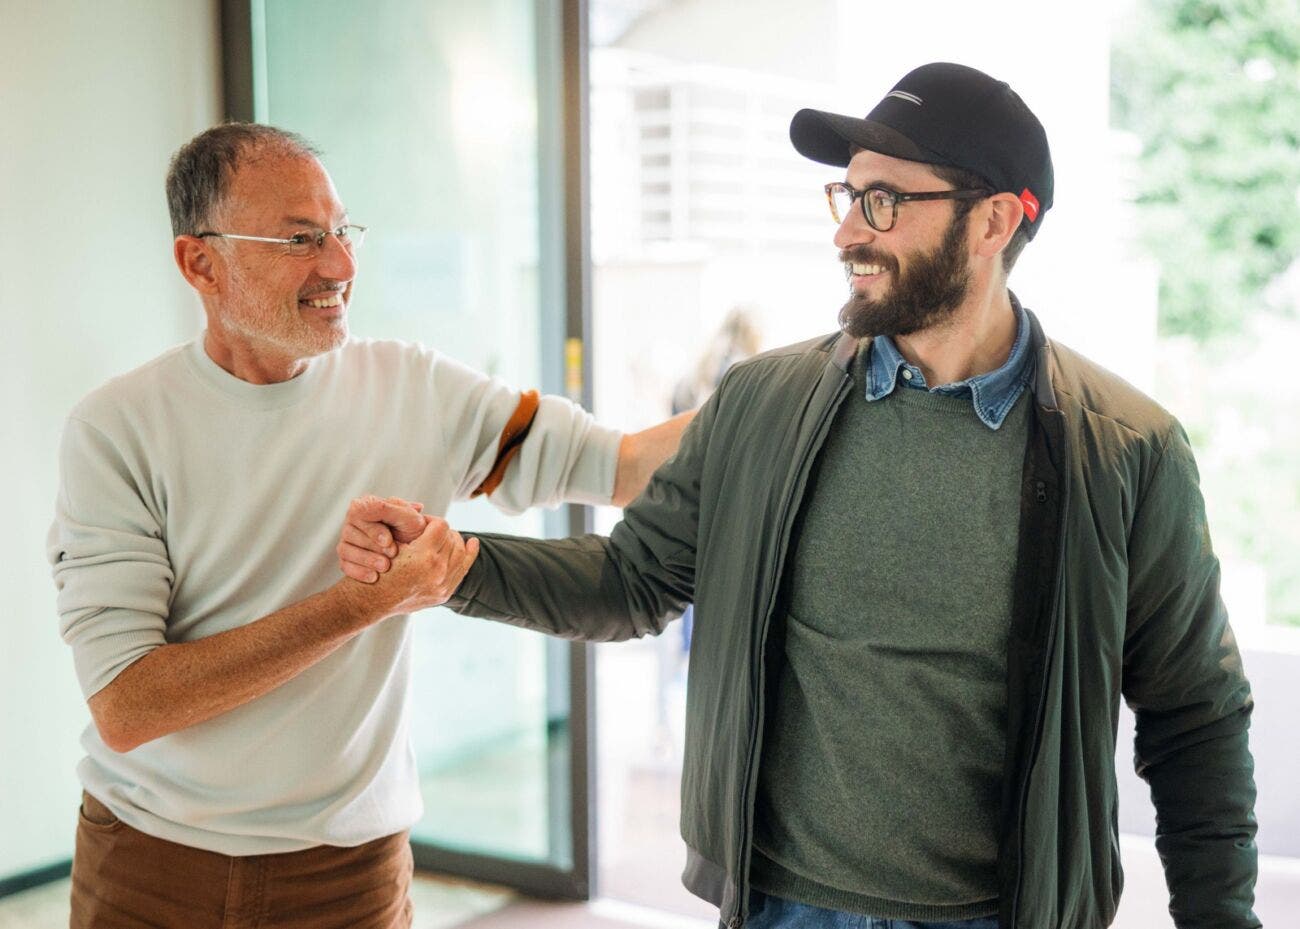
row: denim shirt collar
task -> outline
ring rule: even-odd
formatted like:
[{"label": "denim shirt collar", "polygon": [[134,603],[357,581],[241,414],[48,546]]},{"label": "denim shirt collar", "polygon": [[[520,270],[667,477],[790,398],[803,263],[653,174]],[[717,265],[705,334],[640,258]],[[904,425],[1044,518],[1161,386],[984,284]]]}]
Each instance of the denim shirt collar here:
[{"label": "denim shirt collar", "polygon": [[890,395],[901,381],[905,386],[951,396],[970,396],[977,416],[990,428],[996,430],[1000,427],[1026,385],[1032,373],[1031,354],[1029,350],[1030,326],[1027,314],[1013,294],[1011,298],[1017,321],[1017,333],[1007,361],[995,370],[960,381],[929,389],[920,369],[905,361],[891,337],[878,335],[871,343],[866,392],[866,400],[874,401]]}]

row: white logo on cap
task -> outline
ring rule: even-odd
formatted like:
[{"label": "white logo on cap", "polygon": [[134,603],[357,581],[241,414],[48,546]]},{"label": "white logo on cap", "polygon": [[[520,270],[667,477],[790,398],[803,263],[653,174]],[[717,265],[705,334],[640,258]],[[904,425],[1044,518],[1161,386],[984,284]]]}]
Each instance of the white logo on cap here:
[{"label": "white logo on cap", "polygon": [[898,90],[892,90],[886,97],[895,97],[920,106],[923,102],[921,98],[913,94]]}]

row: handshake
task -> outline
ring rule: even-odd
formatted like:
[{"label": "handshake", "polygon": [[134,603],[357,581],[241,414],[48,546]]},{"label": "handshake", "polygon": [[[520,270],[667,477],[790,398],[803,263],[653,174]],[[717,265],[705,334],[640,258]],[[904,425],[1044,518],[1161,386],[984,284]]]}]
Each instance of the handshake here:
[{"label": "handshake", "polygon": [[424,514],[422,504],[395,497],[362,496],[350,504],[336,550],[343,574],[354,581],[371,586],[370,595],[386,615],[415,612],[445,603],[459,587],[479,551],[479,541],[473,537],[467,542],[441,518]]}]

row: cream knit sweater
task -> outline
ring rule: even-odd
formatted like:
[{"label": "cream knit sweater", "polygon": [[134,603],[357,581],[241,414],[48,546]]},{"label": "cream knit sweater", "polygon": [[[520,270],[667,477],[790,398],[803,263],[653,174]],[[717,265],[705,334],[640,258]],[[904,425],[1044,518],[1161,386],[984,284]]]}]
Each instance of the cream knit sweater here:
[{"label": "cream knit sweater", "polygon": [[[399,342],[355,341],[312,361],[305,373],[285,383],[258,386],[236,379],[207,358],[201,337],[92,392],[70,414],[62,444],[60,489],[47,547],[58,592],[61,634],[71,647],[81,688],[89,698],[140,656],[165,643],[191,641],[245,624],[328,587],[339,578],[334,548],[349,500],[365,493],[419,500],[435,515],[479,485],[494,461],[500,431],[519,399],[517,391],[427,349]],[[129,825],[161,838],[230,855],[277,853],[323,844],[352,846],[411,827],[422,811],[408,729],[411,618],[397,615],[366,630],[288,683],[240,708],[121,754],[106,747],[91,724],[81,738],[87,755],[78,768],[83,785]],[[595,425],[587,413],[562,398],[545,397],[529,437],[491,499],[506,511],[570,501],[608,504],[612,492],[620,434]]]}]

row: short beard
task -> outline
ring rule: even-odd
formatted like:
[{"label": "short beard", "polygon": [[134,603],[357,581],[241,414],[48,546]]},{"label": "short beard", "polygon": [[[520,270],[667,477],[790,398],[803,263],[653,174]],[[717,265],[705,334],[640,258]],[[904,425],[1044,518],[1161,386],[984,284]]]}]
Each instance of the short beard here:
[{"label": "short beard", "polygon": [[233,292],[238,294],[243,304],[238,312],[227,313],[223,321],[226,329],[255,345],[260,344],[297,361],[331,352],[339,347],[348,339],[348,328],[346,315],[336,324],[323,329],[310,325],[300,314],[296,298],[292,307],[281,305],[282,297],[264,294],[256,281],[238,263],[232,263],[230,270]]},{"label": "short beard", "polygon": [[853,291],[839,313],[839,323],[843,332],[854,338],[909,335],[950,320],[967,295],[971,276],[964,240],[969,214],[951,219],[943,239],[932,252],[911,255],[907,272],[899,275],[897,257],[881,253],[867,246],[854,246],[840,252],[840,260],[846,264],[860,263],[881,265],[895,277],[895,283],[882,299],[873,299]]}]

